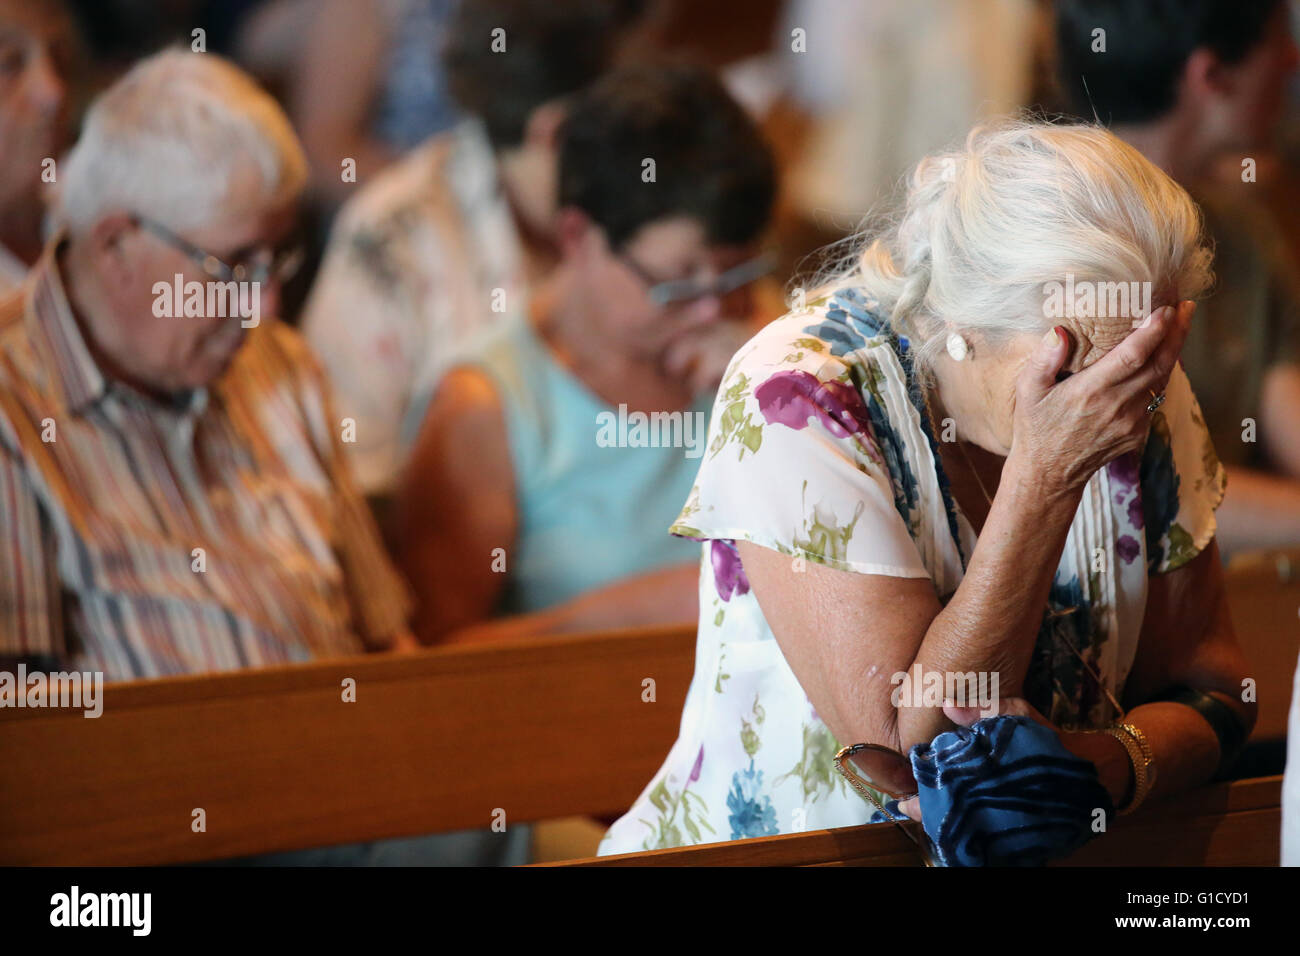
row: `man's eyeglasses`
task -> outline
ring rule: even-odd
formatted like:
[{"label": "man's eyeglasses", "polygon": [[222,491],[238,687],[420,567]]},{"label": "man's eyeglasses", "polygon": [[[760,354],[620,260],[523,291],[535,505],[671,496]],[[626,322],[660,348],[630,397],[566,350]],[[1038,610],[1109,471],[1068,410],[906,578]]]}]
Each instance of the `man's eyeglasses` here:
[{"label": "man's eyeglasses", "polygon": [[656,306],[663,307],[691,302],[709,296],[724,296],[770,273],[774,266],[772,258],[765,254],[726,270],[711,281],[696,278],[662,281],[653,276],[642,266],[626,254],[618,256],[647,287],[647,295]]},{"label": "man's eyeglasses", "polygon": [[158,222],[137,215],[132,218],[135,224],[180,251],[197,264],[214,280],[264,283],[273,278],[280,282],[288,282],[302,265],[304,256],[301,247],[295,245],[285,249],[276,250],[269,247],[258,248],[247,260],[231,264],[191,243]]}]

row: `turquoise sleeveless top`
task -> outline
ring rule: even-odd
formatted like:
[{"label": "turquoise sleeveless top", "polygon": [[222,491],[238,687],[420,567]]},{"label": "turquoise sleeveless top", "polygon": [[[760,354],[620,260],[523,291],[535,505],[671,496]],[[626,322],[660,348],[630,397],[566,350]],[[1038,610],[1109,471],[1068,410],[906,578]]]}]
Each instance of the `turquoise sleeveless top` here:
[{"label": "turquoise sleeveless top", "polygon": [[705,449],[711,395],[700,396],[689,411],[651,417],[610,407],[560,364],[523,316],[503,322],[465,356],[463,364],[477,367],[492,379],[502,402],[514,472],[519,535],[506,557],[507,586],[498,612],[523,613],[549,607],[628,576],[699,559],[699,544],[671,536],[668,530],[689,493]]}]

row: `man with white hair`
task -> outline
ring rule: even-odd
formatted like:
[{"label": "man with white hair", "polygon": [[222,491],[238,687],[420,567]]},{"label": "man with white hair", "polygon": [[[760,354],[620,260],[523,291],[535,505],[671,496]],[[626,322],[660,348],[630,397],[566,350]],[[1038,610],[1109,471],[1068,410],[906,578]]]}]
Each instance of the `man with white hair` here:
[{"label": "man with white hair", "polygon": [[414,645],[407,629],[408,593],[387,559],[364,501],[355,489],[342,452],[347,425],[334,416],[323,373],[295,332],[270,319],[293,258],[285,249],[306,174],[305,159],[286,118],[272,99],[237,69],[213,55],[168,50],[139,63],[91,108],[81,138],[59,170],[58,229],[18,295],[0,307],[0,664],[40,658],[117,680],[260,666]]},{"label": "man with white hair", "polygon": [[[17,296],[0,306],[0,671],[23,661],[104,674],[106,681],[214,671],[417,646],[408,629],[409,594],[384,553],[376,526],[350,475],[342,447],[350,423],[335,416],[321,368],[296,333],[269,318],[294,257],[285,250],[307,165],[289,123],[275,102],[237,69],[211,54],[165,51],[139,63],[91,108],[80,140],[59,172],[58,231]],[[512,827],[510,833],[466,832],[309,850],[246,861],[271,864],[379,865],[525,862],[528,828]]]}]

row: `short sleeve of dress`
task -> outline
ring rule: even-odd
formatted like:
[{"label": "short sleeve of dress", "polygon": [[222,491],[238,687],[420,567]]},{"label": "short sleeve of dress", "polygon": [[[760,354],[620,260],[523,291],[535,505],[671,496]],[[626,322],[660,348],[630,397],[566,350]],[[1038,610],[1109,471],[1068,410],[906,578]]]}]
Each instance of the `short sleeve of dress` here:
[{"label": "short sleeve of dress", "polygon": [[859,351],[837,357],[831,343],[808,332],[806,317],[788,316],[769,325],[736,354],[719,389],[712,412],[708,443],[688,502],[670,529],[676,535],[701,539],[743,540],[840,570],[905,577],[929,577],[903,515],[908,513],[909,491],[898,487],[877,441],[868,407],[874,380],[884,375]]},{"label": "short sleeve of dress", "polygon": [[1215,510],[1222,500],[1226,485],[1226,472],[1217,455],[1202,414],[1183,368],[1177,365],[1170,379],[1164,404],[1153,414],[1151,429],[1143,454],[1140,470],[1148,565],[1151,573],[1167,573],[1185,565],[1209,545],[1216,532]]}]

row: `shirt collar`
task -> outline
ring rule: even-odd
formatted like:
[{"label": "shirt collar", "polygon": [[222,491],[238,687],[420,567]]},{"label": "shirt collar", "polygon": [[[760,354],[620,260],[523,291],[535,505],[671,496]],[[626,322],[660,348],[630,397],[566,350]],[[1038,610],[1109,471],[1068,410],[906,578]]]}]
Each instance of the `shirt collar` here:
[{"label": "shirt collar", "polygon": [[2,244],[0,244],[0,284],[11,286],[16,286],[22,283],[28,271],[28,266]]},{"label": "shirt collar", "polygon": [[60,235],[52,240],[33,269],[28,289],[27,315],[32,327],[31,333],[48,351],[52,360],[51,368],[61,392],[64,406],[73,413],[80,414],[100,400],[107,391],[108,383],[90,351],[71,308],[60,269],[58,254],[66,239]]}]

